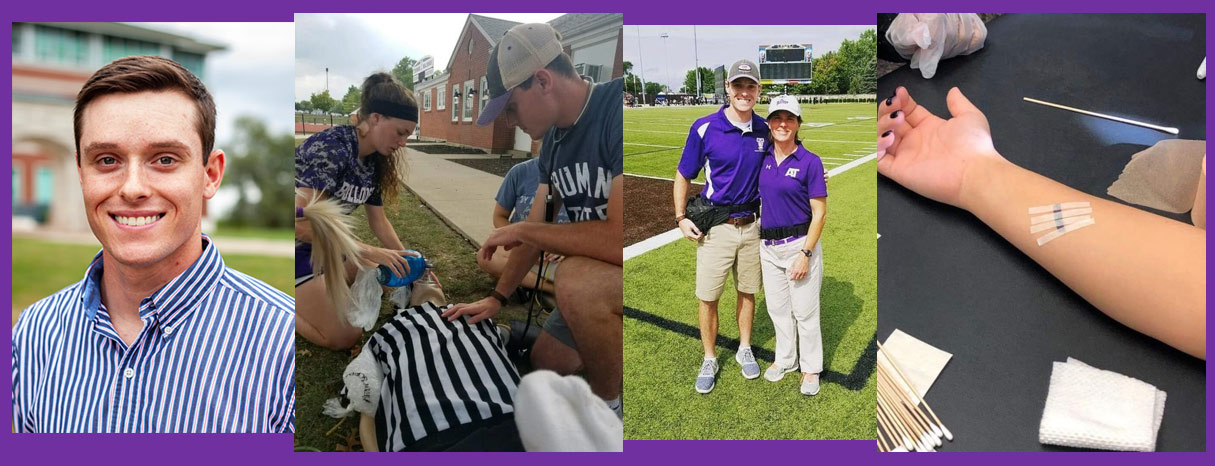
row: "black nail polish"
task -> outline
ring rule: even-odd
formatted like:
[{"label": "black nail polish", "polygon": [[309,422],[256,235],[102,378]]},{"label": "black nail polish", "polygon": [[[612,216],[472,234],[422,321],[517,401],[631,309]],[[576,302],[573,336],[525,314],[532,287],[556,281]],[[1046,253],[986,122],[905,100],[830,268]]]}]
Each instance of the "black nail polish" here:
[{"label": "black nail polish", "polygon": [[892,130],[888,130],[882,134],[880,138],[884,138],[888,136],[892,133]]},{"label": "black nail polish", "polygon": [[892,95],[892,96],[886,99],[885,102],[886,106],[890,106],[892,104],[892,100],[894,97],[894,95]]},{"label": "black nail polish", "polygon": [[890,114],[890,118],[893,119],[897,118],[899,115],[900,111],[896,110]]}]

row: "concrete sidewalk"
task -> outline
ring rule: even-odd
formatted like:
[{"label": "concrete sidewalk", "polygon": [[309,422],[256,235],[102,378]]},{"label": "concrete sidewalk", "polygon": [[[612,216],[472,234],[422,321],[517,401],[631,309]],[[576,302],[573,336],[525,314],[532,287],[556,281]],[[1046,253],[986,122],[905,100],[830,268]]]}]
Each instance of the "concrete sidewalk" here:
[{"label": "concrete sidewalk", "polygon": [[407,148],[408,159],[403,182],[413,192],[442,219],[459,233],[479,247],[486,240],[493,229],[492,216],[496,202],[495,197],[503,178],[498,176],[450,161],[450,159],[489,158],[499,158],[499,155],[453,154],[430,154]]}]

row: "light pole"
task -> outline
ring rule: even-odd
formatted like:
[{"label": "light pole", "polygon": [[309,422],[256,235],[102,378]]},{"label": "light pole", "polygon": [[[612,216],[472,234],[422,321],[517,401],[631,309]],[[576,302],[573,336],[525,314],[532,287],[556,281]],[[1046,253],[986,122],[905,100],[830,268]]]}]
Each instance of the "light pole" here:
[{"label": "light pole", "polygon": [[697,103],[702,94],[702,89],[701,76],[699,72],[698,53],[696,26],[693,24],[694,40],[694,65],[697,87],[697,94],[694,103]]},{"label": "light pole", "polygon": [[[666,55],[668,82],[669,84],[671,81],[670,70],[671,68],[669,56],[669,49],[667,46],[667,40],[669,37],[668,33],[665,32],[660,35],[664,42],[664,51]],[[670,96],[668,95],[667,101],[669,105],[670,100]],[[671,88],[668,83],[667,89],[670,90]]]},{"label": "light pole", "polygon": [[638,58],[640,67],[641,77],[641,102],[644,107],[645,102],[645,89],[644,68],[643,53],[641,48],[640,33],[640,27],[635,25],[637,33],[638,53]]}]

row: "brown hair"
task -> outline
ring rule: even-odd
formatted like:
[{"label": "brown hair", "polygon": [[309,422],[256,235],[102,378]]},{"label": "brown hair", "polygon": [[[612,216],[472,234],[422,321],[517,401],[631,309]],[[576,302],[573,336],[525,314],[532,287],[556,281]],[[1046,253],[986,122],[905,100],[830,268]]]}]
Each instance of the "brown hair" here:
[{"label": "brown hair", "polygon": [[[371,113],[368,109],[370,104],[373,100],[417,107],[417,102],[412,92],[395,80],[391,74],[384,72],[380,72],[367,77],[363,83],[361,89],[360,108],[358,114],[359,121],[366,121]],[[403,171],[403,159],[393,154],[373,155],[370,159],[373,165],[377,183],[384,205],[393,205],[399,190],[400,182],[397,175]]]},{"label": "brown hair", "polygon": [[[790,112],[785,111],[788,113],[796,118],[799,124],[798,131],[795,132],[794,137],[794,141],[796,146],[800,146],[802,144],[799,136],[800,130],[800,126],[803,121],[801,116],[795,115]],[[773,146],[776,144],[772,136],[771,129],[769,127],[769,132],[767,138],[769,144]],[[786,110],[779,110],[784,111]]]},{"label": "brown hair", "polygon": [[80,141],[83,128],[83,112],[90,102],[104,95],[169,90],[179,91],[195,101],[198,115],[196,125],[202,144],[202,162],[206,165],[214,146],[216,111],[214,100],[200,79],[180,64],[167,58],[156,56],[132,56],[118,59],[102,67],[87,80],[77,95],[73,119],[77,164],[80,164]]},{"label": "brown hair", "polygon": [[[561,53],[548,64],[544,68],[555,74],[568,78],[578,78],[579,76],[573,65],[569,56],[565,53]],[[518,86],[520,88],[526,90],[530,89],[534,76],[532,76]]]}]

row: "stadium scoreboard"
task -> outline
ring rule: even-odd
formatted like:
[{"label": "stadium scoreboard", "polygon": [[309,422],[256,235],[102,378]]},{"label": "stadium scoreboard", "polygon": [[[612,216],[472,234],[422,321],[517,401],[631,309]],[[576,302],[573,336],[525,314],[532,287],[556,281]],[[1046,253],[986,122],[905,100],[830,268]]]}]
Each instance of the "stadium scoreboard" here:
[{"label": "stadium scoreboard", "polygon": [[787,45],[762,45],[758,46],[760,72],[763,84],[805,84],[811,82],[812,72],[812,44],[789,44]]}]

